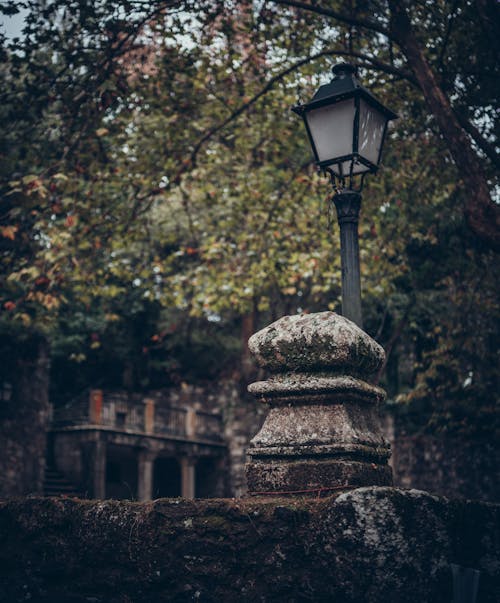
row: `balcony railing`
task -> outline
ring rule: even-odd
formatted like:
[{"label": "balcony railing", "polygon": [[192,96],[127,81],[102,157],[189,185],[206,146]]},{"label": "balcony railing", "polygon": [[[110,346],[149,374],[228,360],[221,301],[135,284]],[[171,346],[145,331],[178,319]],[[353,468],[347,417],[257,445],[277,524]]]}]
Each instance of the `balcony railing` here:
[{"label": "balcony railing", "polygon": [[52,415],[52,428],[57,429],[72,427],[95,426],[107,427],[118,431],[139,433],[149,435],[169,436],[216,441],[223,441],[223,426],[221,414],[205,412],[190,406],[182,407],[168,406],[149,398],[133,400],[124,395],[116,394],[103,395],[102,390],[92,390],[88,399],[80,398],[63,407],[55,408]]},{"label": "balcony railing", "polygon": [[171,407],[167,408],[155,408],[155,432],[162,435],[170,435],[183,436],[187,434],[187,419],[188,411],[184,408]]}]

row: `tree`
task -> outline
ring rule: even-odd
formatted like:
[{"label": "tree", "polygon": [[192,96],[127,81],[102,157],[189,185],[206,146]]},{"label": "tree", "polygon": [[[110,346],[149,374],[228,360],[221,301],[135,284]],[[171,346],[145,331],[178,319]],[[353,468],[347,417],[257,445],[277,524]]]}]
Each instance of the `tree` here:
[{"label": "tree", "polygon": [[[285,0],[275,0],[274,3],[313,13],[329,18],[335,27],[342,23],[361,35],[372,38],[368,61],[376,69],[372,56],[389,54],[390,64],[380,63],[379,68],[394,72],[417,85],[420,89],[428,107],[438,126],[457,167],[465,189],[464,213],[471,229],[479,239],[498,251],[500,247],[500,209],[493,197],[492,168],[498,167],[498,147],[488,141],[495,123],[495,96],[491,99],[493,104],[488,106],[491,96],[473,99],[480,102],[479,107],[466,103],[471,100],[469,89],[476,85],[489,92],[493,81],[498,81],[498,42],[490,45],[489,40],[495,38],[495,25],[500,21],[500,9],[497,3],[487,0],[475,2],[455,2],[451,14],[447,2],[409,2],[389,1],[385,10],[377,2],[339,3],[338,11],[312,4]],[[489,124],[480,132],[474,121],[479,111],[488,116]],[[474,56],[476,65],[481,55],[481,69],[470,70],[464,56]],[[458,36],[471,55],[462,55],[456,41]],[[404,61],[411,71],[412,77],[398,66]],[[486,155],[490,163],[486,170],[483,163]],[[386,39],[380,52],[380,35]],[[449,53],[452,48],[459,55],[454,57]],[[474,19],[477,9],[481,19]],[[352,49],[350,53],[355,59],[357,53]],[[451,100],[452,96],[456,98],[455,107]]]},{"label": "tree", "polygon": [[[383,171],[368,182],[360,227],[366,329],[384,343],[390,356],[385,384],[393,394],[428,400],[434,367],[444,358],[456,358],[456,371],[441,375],[440,387],[473,411],[477,389],[462,386],[472,369],[475,386],[485,393],[492,385],[486,371],[471,368],[471,349],[483,350],[476,357],[494,372],[490,351],[496,305],[488,301],[488,321],[478,320],[473,336],[460,327],[471,299],[493,299],[495,278],[477,280],[477,267],[493,273],[495,236],[490,233],[495,206],[483,194],[492,190],[496,127],[492,118],[495,97],[493,47],[481,38],[478,23],[468,23],[472,2],[457,2],[449,12],[445,3],[415,4],[411,10],[368,1],[306,4],[298,2],[133,2],[25,2],[30,9],[24,40],[3,43],[2,164],[0,169],[2,288],[2,331],[45,338],[53,344],[52,356],[58,375],[72,373],[79,388],[106,372],[109,384],[124,382],[135,388],[171,382],[190,367],[186,350],[196,348],[199,369],[190,375],[213,377],[211,358],[234,356],[237,325],[246,333],[283,313],[339,308],[340,274],[337,237],[327,231],[328,184],[314,172],[304,134],[289,110],[299,96],[309,98],[332,60],[349,59],[359,67],[363,80],[403,117],[389,135]],[[444,393],[425,410],[425,421],[442,426],[456,424],[448,407],[440,414]],[[481,180],[476,198],[457,184],[457,174]],[[54,379],[53,399],[74,393],[62,378]],[[403,346],[415,360],[410,368],[397,367]],[[482,160],[485,172],[461,169],[464,153],[471,166]],[[481,69],[470,70],[463,58],[470,52]],[[456,294],[457,288],[476,291],[473,297]],[[472,230],[464,229],[463,214]]]}]

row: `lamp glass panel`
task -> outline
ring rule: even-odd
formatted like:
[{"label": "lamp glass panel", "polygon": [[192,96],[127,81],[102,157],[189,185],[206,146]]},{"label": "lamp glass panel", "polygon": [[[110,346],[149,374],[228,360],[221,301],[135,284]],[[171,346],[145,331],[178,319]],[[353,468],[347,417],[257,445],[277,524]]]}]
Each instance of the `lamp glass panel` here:
[{"label": "lamp glass panel", "polygon": [[316,150],[319,162],[352,154],[353,150],[353,135],[355,108],[354,99],[350,99],[309,111],[306,115],[308,125]]},{"label": "lamp glass panel", "polygon": [[359,130],[358,153],[369,161],[377,166],[378,163],[384,130],[387,119],[382,113],[367,103],[362,99],[360,99]]},{"label": "lamp glass panel", "polygon": [[[339,164],[335,164],[331,166],[331,168],[335,175],[339,176],[348,177],[350,174],[350,169],[351,161],[345,161],[340,164],[342,168],[342,174],[340,173]],[[353,171],[353,175],[361,174],[361,173],[369,171],[369,167],[361,163],[354,162]]]}]

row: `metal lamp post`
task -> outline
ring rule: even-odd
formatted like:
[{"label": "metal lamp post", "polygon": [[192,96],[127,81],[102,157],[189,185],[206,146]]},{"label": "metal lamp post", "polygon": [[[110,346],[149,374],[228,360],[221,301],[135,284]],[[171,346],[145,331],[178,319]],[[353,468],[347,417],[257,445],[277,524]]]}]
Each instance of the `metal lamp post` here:
[{"label": "metal lamp post", "polygon": [[260,431],[250,442],[246,471],[249,494],[262,496],[290,494],[317,495],[342,488],[375,485],[386,486],[392,484],[392,474],[388,462],[390,448],[383,436],[376,406],[386,397],[382,389],[370,383],[370,376],[376,373],[384,363],[384,350],[362,330],[358,236],[357,229],[364,175],[377,169],[388,121],[397,116],[383,106],[355,79],[355,69],[347,64],[334,66],[332,81],[318,90],[311,101],[293,109],[303,117],[318,167],[330,175],[335,193],[333,198],[337,211],[341,234],[342,288],[342,316],[332,312],[285,316],[249,338],[249,347],[259,365],[271,373],[267,380],[251,384],[248,391],[270,406],[270,411]]},{"label": "metal lamp post", "polygon": [[356,80],[356,69],[348,64],[342,63],[332,67],[333,77],[331,82],[320,87],[310,102],[294,107],[293,111],[303,118],[317,165],[330,176],[334,190],[333,200],[336,207],[341,239],[342,292],[342,314],[362,328],[362,321],[358,234],[358,222],[361,203],[361,193],[364,177],[367,173],[376,171],[380,162],[382,149],[388,122],[398,116],[382,104]]}]

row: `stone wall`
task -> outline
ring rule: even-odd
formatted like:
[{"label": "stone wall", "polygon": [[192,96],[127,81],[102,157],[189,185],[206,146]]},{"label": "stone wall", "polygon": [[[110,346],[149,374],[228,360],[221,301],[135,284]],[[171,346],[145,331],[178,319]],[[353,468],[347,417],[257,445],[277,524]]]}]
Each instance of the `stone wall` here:
[{"label": "stone wall", "polygon": [[96,603],[229,602],[296,603],[305,601],[355,603],[444,602],[453,600],[451,563],[480,570],[478,603],[497,603],[500,592],[500,505],[447,501],[420,491],[375,487],[354,490],[324,499],[251,499],[201,500],[163,499],[149,503],[30,498],[0,502],[0,602],[33,601],[40,603]]},{"label": "stone wall", "polygon": [[240,497],[246,494],[247,490],[245,474],[246,451],[250,440],[259,430],[267,412],[267,408],[258,402],[246,392],[246,384],[242,384],[236,380],[225,380],[216,382],[212,387],[203,387],[184,384],[178,389],[172,389],[167,391],[168,398],[171,404],[180,404],[183,400],[190,401],[199,401],[201,408],[219,411],[223,417],[224,431],[223,436],[228,448],[228,457],[227,492],[232,496]]},{"label": "stone wall", "polygon": [[[65,415],[58,414],[58,419],[50,435],[50,463],[77,487],[80,493],[97,498],[104,498],[104,487],[96,488],[95,484],[104,477],[96,475],[103,472],[105,461],[100,462],[95,447],[96,440],[102,440],[104,448],[108,445],[117,445],[137,451],[140,445],[154,453],[161,450],[164,455],[168,452],[172,457],[184,457],[195,454],[196,458],[211,455],[219,459],[217,483],[211,483],[211,496],[243,496],[246,492],[245,470],[246,449],[251,438],[260,428],[266,409],[245,392],[236,380],[217,381],[213,386],[202,386],[183,383],[179,387],[139,394],[130,394],[124,391],[105,392],[104,403],[119,404],[128,409],[137,406],[141,412],[145,398],[156,403],[155,413],[159,418],[159,423],[165,419],[165,410],[169,408],[186,408],[218,414],[222,417],[222,423],[216,423],[219,437],[223,438],[224,448],[215,439],[211,453],[209,444],[201,453],[199,445],[182,442],[182,438],[171,438],[170,442],[151,438],[148,431],[140,441],[128,432],[128,427],[135,432],[135,425],[108,430],[115,427],[115,412],[108,414],[104,423],[106,430],[102,432],[92,428],[76,431],[71,427],[72,422],[77,425],[93,424],[87,399],[73,414],[73,408],[63,409],[70,411]],[[23,493],[6,489],[2,493],[5,497]],[[145,430],[143,416],[138,424],[138,432]],[[204,480],[209,479],[205,471]]]},{"label": "stone wall", "polygon": [[258,402],[246,392],[246,384],[242,384],[236,380],[225,380],[216,382],[212,387],[203,387],[183,384],[177,389],[166,390],[170,404],[178,404],[187,401],[200,401],[200,408],[219,411],[223,416],[224,430],[223,436],[228,448],[228,459],[227,492],[232,496],[241,497],[247,492],[245,473],[246,452],[250,439],[258,432],[267,412],[267,408]]},{"label": "stone wall", "polygon": [[427,434],[410,435],[406,434],[402,425],[398,425],[391,417],[386,417],[386,435],[391,442],[392,452],[390,463],[393,469],[394,486],[406,488],[416,488],[451,498],[465,498],[490,502],[500,503],[500,442],[467,438],[440,437]]},{"label": "stone wall", "polygon": [[42,493],[45,464],[46,436],[49,420],[48,384],[49,380],[49,352],[47,343],[43,337],[34,335],[21,341],[13,340],[8,347],[1,347],[0,362],[4,371],[7,367],[10,371],[9,380],[12,390],[10,398],[0,400],[0,497],[15,496],[33,493]]},{"label": "stone wall", "polygon": [[[490,442],[441,438],[425,435],[412,436],[405,434],[403,426],[396,428],[390,415],[385,415],[385,436],[391,441],[392,455],[390,462],[393,468],[394,484],[399,487],[421,489],[444,496],[464,498],[494,502],[500,502],[500,446]],[[247,493],[244,468],[249,441],[259,430],[268,408],[246,393],[236,380],[216,383],[210,388],[184,384],[178,388],[161,393],[173,406],[189,402],[199,402],[200,408],[221,412],[225,429],[223,434],[228,450],[227,473],[224,477],[226,494],[239,497]],[[79,452],[69,446],[62,457],[61,469],[71,461],[74,468],[79,465],[71,459]],[[78,482],[77,478],[66,467],[66,474]],[[17,492],[5,490],[3,495],[13,495]],[[6,475],[4,471],[4,486],[6,483]]]},{"label": "stone wall", "polygon": [[419,488],[436,494],[454,498],[465,498],[500,503],[500,446],[485,442],[461,440],[449,438],[439,438],[427,435],[407,436],[398,436],[393,445],[393,456],[392,461],[395,486]]}]

